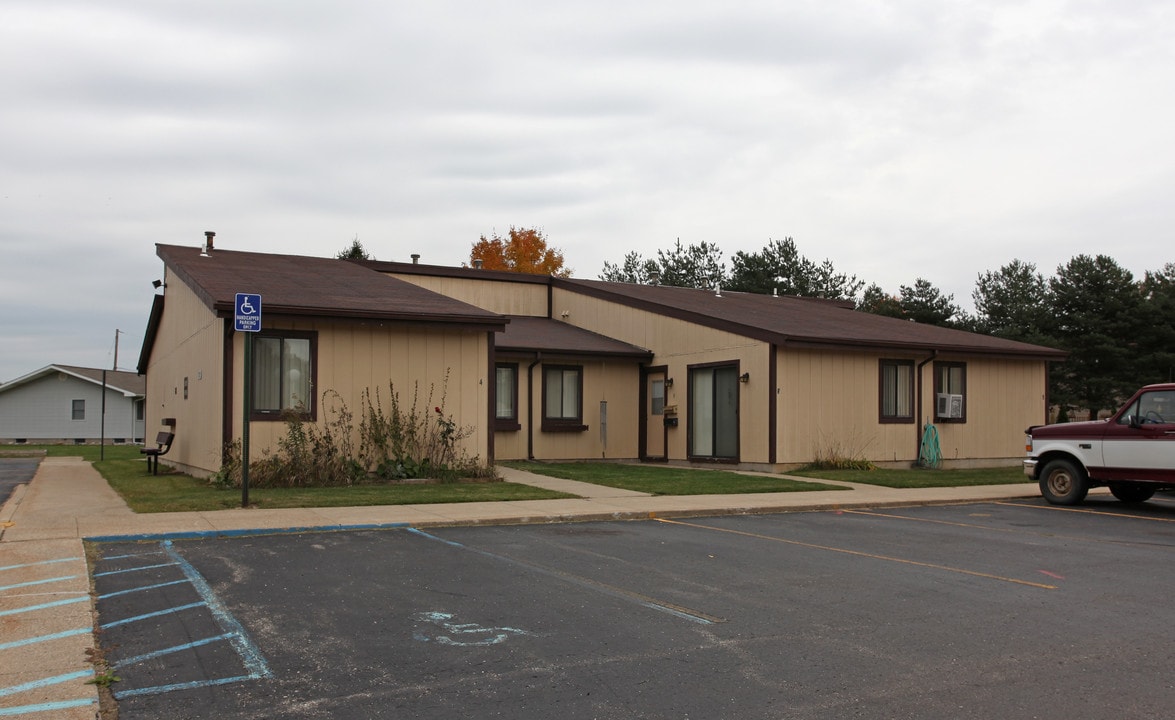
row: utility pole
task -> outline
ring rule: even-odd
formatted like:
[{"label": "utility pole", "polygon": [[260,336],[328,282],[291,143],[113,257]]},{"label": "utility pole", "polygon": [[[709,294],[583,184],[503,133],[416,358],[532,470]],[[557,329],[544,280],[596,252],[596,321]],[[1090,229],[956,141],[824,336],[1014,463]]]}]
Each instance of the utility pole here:
[{"label": "utility pole", "polygon": [[115,333],[114,344],[113,370],[117,371],[118,359],[118,345],[120,330],[116,329]]}]

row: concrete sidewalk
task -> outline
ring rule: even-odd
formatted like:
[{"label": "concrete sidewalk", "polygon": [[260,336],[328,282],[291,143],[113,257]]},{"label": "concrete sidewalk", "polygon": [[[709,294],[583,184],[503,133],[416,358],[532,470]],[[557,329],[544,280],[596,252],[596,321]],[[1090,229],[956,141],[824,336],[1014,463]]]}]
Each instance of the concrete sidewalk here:
[{"label": "concrete sidewalk", "polygon": [[90,464],[78,458],[45,458],[30,484],[19,487],[0,511],[0,716],[71,720],[95,717],[99,706],[88,651],[93,645],[93,612],[83,539],[151,536],[194,537],[282,531],[407,525],[414,527],[633,519],[972,502],[1040,496],[1035,483],[958,488],[902,489],[824,481],[850,488],[837,491],[687,496],[657,496],[536,475],[504,467],[498,469],[505,480],[578,495],[570,499],[362,507],[271,510],[245,509],[141,515],[133,513]]}]

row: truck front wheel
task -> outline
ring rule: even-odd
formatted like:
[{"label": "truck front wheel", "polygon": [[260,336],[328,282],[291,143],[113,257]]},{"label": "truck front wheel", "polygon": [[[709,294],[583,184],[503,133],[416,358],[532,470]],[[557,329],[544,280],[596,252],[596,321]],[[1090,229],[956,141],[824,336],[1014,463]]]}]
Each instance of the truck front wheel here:
[{"label": "truck front wheel", "polygon": [[1050,503],[1056,505],[1073,505],[1080,504],[1085,498],[1089,489],[1088,479],[1083,468],[1079,465],[1067,459],[1056,459],[1047,463],[1041,472],[1039,484],[1043,496]]}]

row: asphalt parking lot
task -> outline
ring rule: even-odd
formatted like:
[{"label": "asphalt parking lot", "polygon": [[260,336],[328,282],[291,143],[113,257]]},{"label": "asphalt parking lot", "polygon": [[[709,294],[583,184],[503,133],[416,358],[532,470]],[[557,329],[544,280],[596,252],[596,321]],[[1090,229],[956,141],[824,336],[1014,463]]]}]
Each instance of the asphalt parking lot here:
[{"label": "asphalt parking lot", "polygon": [[1175,551],[1175,501],[1163,496],[1137,509],[1097,498],[1077,509],[1058,509],[1033,501],[861,511],[832,511],[680,520],[311,533],[202,540],[96,544],[92,556],[102,650],[121,680],[113,686],[121,720],[156,718],[751,718],[1151,718],[1169,715],[1175,635],[1165,615],[1175,587],[1168,567]]},{"label": "asphalt parking lot", "polygon": [[35,474],[40,461],[40,457],[16,457],[10,458],[0,457],[0,505],[7,501],[17,486],[29,482]]}]

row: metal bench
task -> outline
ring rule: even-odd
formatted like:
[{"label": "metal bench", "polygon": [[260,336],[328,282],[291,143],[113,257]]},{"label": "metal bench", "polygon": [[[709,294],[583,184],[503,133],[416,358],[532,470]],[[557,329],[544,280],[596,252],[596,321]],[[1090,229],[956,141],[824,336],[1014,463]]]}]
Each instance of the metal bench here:
[{"label": "metal bench", "polygon": [[146,455],[148,473],[158,475],[159,461],[159,457],[166,454],[170,449],[175,438],[175,419],[165,419],[163,424],[168,425],[170,429],[161,431],[157,434],[156,441],[156,447],[152,448],[145,447],[140,449],[141,454]]}]

